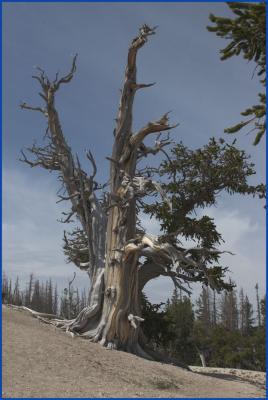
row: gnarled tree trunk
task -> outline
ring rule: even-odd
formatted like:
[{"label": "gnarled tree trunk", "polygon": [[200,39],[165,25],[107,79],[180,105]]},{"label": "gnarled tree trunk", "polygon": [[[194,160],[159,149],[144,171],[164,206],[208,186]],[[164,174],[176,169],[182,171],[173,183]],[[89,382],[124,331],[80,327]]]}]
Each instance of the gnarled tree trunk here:
[{"label": "gnarled tree trunk", "polygon": [[[64,248],[69,260],[75,263],[77,267],[88,272],[91,281],[90,300],[89,305],[73,320],[63,320],[52,318],[50,322],[76,335],[81,335],[110,348],[119,348],[152,359],[164,360],[162,356],[142,349],[144,342],[141,326],[142,319],[140,304],[141,290],[148,281],[160,275],[170,276],[179,288],[184,281],[197,281],[200,273],[205,274],[205,266],[198,263],[192,255],[197,249],[184,249],[176,244],[175,237],[154,237],[137,228],[137,203],[143,197],[157,191],[170,208],[172,203],[166,198],[160,184],[151,180],[150,175],[137,170],[137,162],[141,157],[160,152],[166,152],[162,149],[170,143],[169,139],[160,139],[161,133],[177,126],[168,124],[168,113],[164,114],[158,121],[150,122],[136,133],[132,133],[132,113],[134,98],[137,90],[152,86],[152,84],[139,84],[136,80],[136,60],[138,51],[147,41],[149,36],[155,33],[155,29],[143,24],[138,35],[130,44],[124,81],[114,135],[114,143],[110,163],[109,192],[105,192],[102,197],[96,195],[97,191],[104,188],[95,183],[96,167],[92,153],[88,151],[87,156],[93,167],[93,172],[90,177],[82,170],[78,157],[74,158],[70,149],[65,140],[55,106],[55,95],[63,83],[71,82],[76,68],[76,56],[74,57],[71,71],[66,76],[50,81],[43,70],[39,69],[39,75],[35,76],[42,88],[40,95],[45,103],[45,107],[33,107],[23,103],[22,108],[40,112],[47,118],[48,126],[46,133],[49,143],[46,147],[33,147],[28,149],[36,158],[31,162],[22,151],[22,160],[32,167],[39,165],[49,170],[57,171],[65,189],[64,195],[60,195],[60,201],[71,201],[71,211],[62,222],[69,223],[74,214],[82,226],[69,234],[64,233]],[[146,147],[143,142],[146,136],[155,133],[159,133],[154,147]],[[39,315],[45,322],[49,317]]]}]

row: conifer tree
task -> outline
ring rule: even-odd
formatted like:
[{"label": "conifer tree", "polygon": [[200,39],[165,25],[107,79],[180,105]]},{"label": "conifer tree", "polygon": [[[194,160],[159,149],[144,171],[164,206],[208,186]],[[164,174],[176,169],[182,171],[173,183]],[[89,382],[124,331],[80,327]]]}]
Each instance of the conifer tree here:
[{"label": "conifer tree", "polygon": [[44,282],[41,282],[40,291],[40,298],[41,308],[41,312],[46,312],[46,291],[45,287]]},{"label": "conifer tree", "polygon": [[221,303],[221,322],[225,328],[232,331],[238,329],[238,312],[237,299],[236,292],[233,288],[233,290],[228,292],[226,291],[222,294]]},{"label": "conifer tree", "polygon": [[20,292],[19,277],[17,276],[15,283],[12,299],[12,303],[19,306],[22,305],[22,296]]},{"label": "conifer tree", "polygon": [[58,314],[58,291],[56,283],[54,289],[53,304],[53,308],[52,313],[56,315]]},{"label": "conifer tree", "polygon": [[261,325],[261,315],[260,304],[259,293],[258,288],[259,290],[258,284],[257,282],[255,286],[256,292],[256,297],[257,311],[257,315],[258,327],[262,326]]},{"label": "conifer tree", "polygon": [[34,281],[33,273],[31,273],[29,279],[28,288],[26,289],[25,298],[25,306],[30,307],[31,305],[32,296]]},{"label": "conifer tree", "polygon": [[10,278],[9,282],[8,297],[8,303],[12,303],[12,282]]},{"label": "conifer tree", "polygon": [[264,328],[266,325],[266,294],[261,301],[261,323]]},{"label": "conifer tree", "polygon": [[215,326],[217,325],[218,315],[217,309],[216,296],[216,292],[217,291],[213,290],[213,300],[212,317],[212,325]]},{"label": "conifer tree", "polygon": [[239,327],[242,333],[244,332],[245,328],[245,300],[243,288],[241,288],[239,294]]},{"label": "conifer tree", "polygon": [[[238,55],[242,54],[247,61],[254,61],[256,65],[255,69],[260,79],[261,84],[265,87],[266,81],[266,2],[254,3],[228,2],[227,5],[234,14],[234,18],[228,18],[218,17],[212,14],[209,17],[211,22],[215,24],[214,26],[207,26],[208,30],[216,33],[216,35],[229,41],[227,46],[220,51],[221,55],[221,60],[225,60]],[[247,126],[252,126],[251,131],[255,132],[254,146],[258,144],[266,131],[266,97],[265,92],[259,94],[259,103],[245,110],[241,115],[247,117],[241,122],[230,128],[225,129],[225,133],[235,133]]]},{"label": "conifer tree", "polygon": [[253,315],[253,307],[249,300],[247,295],[246,294],[244,302],[245,318],[245,324],[244,331],[247,335],[249,333],[253,325],[253,320],[254,322]]},{"label": "conifer tree", "polygon": [[144,293],[142,293],[142,315],[144,319],[143,332],[147,342],[154,350],[158,349],[165,348],[169,339],[174,339],[175,335],[171,333],[170,326],[170,321],[166,317],[166,311],[162,310],[164,303],[152,304]]},{"label": "conifer tree", "polygon": [[47,313],[52,314],[53,314],[53,289],[51,277],[47,283],[47,302],[46,300],[47,306]]},{"label": "conifer tree", "polygon": [[203,286],[199,297],[196,302],[196,307],[195,311],[196,319],[194,326],[193,333],[193,341],[196,349],[198,353],[203,367],[207,367],[207,362],[211,352],[211,346],[212,324],[211,301],[211,295],[208,287]]},{"label": "conifer tree", "polygon": [[178,358],[185,363],[192,363],[195,358],[195,350],[192,341],[192,334],[194,318],[194,314],[192,304],[189,298],[185,296],[181,297],[179,291],[175,287],[171,299],[167,301],[162,318],[165,324],[165,330],[160,342],[166,352],[172,357]]},{"label": "conifer tree", "polygon": [[4,303],[8,302],[9,296],[9,287],[8,280],[5,273],[3,271],[2,280],[2,303]]},{"label": "conifer tree", "polygon": [[197,320],[201,321],[206,328],[209,330],[212,324],[211,299],[211,295],[208,287],[202,286],[202,291],[196,303],[197,306],[196,313]]},{"label": "conifer tree", "polygon": [[42,304],[42,300],[40,294],[40,284],[38,279],[35,279],[33,292],[32,299],[32,305],[33,310],[38,311],[42,311],[43,309]]}]

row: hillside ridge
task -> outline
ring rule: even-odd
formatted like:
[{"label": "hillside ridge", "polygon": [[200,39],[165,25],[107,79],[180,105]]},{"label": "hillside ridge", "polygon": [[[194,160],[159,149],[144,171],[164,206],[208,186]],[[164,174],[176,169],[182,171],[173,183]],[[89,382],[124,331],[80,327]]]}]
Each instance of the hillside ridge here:
[{"label": "hillside ridge", "polygon": [[[227,371],[226,376],[223,371],[208,369],[202,373],[190,372],[174,366],[145,360],[130,354],[118,351],[110,351],[103,348],[98,344],[91,343],[80,338],[72,338],[61,331],[49,325],[44,324],[33,318],[26,312],[11,309],[3,305],[2,309],[3,323],[3,392],[2,397],[36,398],[59,397],[67,398],[74,397],[82,398],[95,397],[163,397],[179,398],[190,397],[200,398],[213,397],[231,397],[242,398],[265,397],[265,373],[253,371],[247,371],[239,375],[237,370]],[[197,366],[192,368],[200,371]]]}]

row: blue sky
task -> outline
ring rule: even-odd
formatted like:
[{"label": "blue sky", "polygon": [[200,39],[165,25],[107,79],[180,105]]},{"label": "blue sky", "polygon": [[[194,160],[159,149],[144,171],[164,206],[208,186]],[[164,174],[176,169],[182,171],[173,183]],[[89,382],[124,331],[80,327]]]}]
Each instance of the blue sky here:
[{"label": "blue sky", "polygon": [[[11,277],[20,275],[24,281],[31,271],[41,278],[54,277],[61,286],[65,286],[68,279],[77,269],[71,265],[66,265],[61,248],[63,225],[56,221],[63,208],[56,203],[57,180],[54,175],[37,168],[31,169],[18,161],[20,149],[31,145],[34,139],[41,144],[45,128],[45,122],[41,114],[19,110],[18,105],[22,100],[34,105],[41,104],[37,82],[30,78],[35,73],[34,66],[42,66],[52,78],[58,70],[63,74],[69,70],[72,56],[78,52],[77,72],[71,84],[64,86],[57,96],[57,105],[65,135],[74,152],[80,153],[84,168],[90,168],[83,160],[84,148],[91,148],[99,167],[98,178],[103,182],[108,176],[108,161],[104,158],[110,155],[113,138],[114,119],[116,115],[119,98],[119,90],[122,84],[128,45],[137,32],[140,24],[159,25],[157,33],[139,53],[138,62],[138,78],[141,83],[157,82],[156,86],[137,94],[134,110],[134,128],[138,129],[150,120],[158,119],[164,112],[172,110],[171,121],[181,123],[173,132],[173,138],[193,148],[204,145],[211,136],[223,136],[231,142],[235,137],[227,137],[223,132],[224,128],[240,121],[240,112],[256,102],[260,87],[256,76],[252,78],[254,65],[238,57],[224,62],[219,60],[219,49],[223,47],[225,42],[206,30],[210,11],[220,16],[231,15],[225,3],[178,3],[168,4],[146,3],[142,4],[128,3],[106,4],[86,3],[5,3],[3,7],[3,102],[4,106],[3,139],[3,220],[4,246],[3,267]],[[256,199],[223,196],[219,201],[216,208],[209,210],[225,239],[224,247],[234,252],[235,256],[224,256],[223,260],[232,270],[231,277],[241,284],[253,300],[255,282],[259,282],[261,293],[265,292],[265,215],[262,202]],[[248,151],[256,165],[257,173],[252,182],[265,181],[265,146],[264,139],[258,147],[252,146],[253,136],[241,133],[237,136],[237,146]],[[159,279],[146,289],[152,301],[164,301],[170,294],[173,285],[164,279]],[[145,224],[151,232],[158,233],[157,222],[145,219]],[[79,272],[77,282],[81,286],[89,284],[84,273]],[[199,290],[198,285],[192,288],[196,294]]]}]

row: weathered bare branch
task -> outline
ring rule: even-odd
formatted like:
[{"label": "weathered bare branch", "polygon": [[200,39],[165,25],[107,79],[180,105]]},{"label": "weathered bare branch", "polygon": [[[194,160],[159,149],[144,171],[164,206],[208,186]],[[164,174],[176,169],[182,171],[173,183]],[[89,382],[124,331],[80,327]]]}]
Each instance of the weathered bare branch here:
[{"label": "weathered bare branch", "polygon": [[30,313],[33,317],[38,318],[54,319],[57,318],[60,320],[62,320],[62,318],[61,317],[57,317],[55,314],[43,313],[35,311],[25,306],[18,306],[11,304],[7,304],[6,306],[10,308],[16,309],[19,310],[24,310]]},{"label": "weathered bare branch", "polygon": [[36,160],[34,161],[29,161],[22,149],[21,153],[23,157],[18,160],[26,163],[32,167],[39,166],[49,170],[60,170],[60,166],[57,157],[52,152],[50,153],[46,148],[40,149],[34,146],[31,148],[26,149],[36,156]]},{"label": "weathered bare branch", "polygon": [[75,214],[75,210],[74,212],[73,210],[69,213],[62,212],[63,215],[67,215],[67,218],[66,219],[62,219],[58,220],[59,222],[64,223],[68,223],[73,222],[75,221],[71,220],[71,217]]},{"label": "weathered bare branch", "polygon": [[21,152],[21,153],[23,157],[23,159],[19,158],[19,161],[25,162],[26,163],[32,167],[38,166],[43,164],[39,161],[31,162],[33,161],[28,160],[28,159],[22,149]]},{"label": "weathered bare branch", "polygon": [[65,83],[69,83],[72,79],[76,70],[76,67],[77,53],[73,58],[71,69],[69,73],[63,77],[58,80],[58,74],[56,74],[56,78],[53,83],[53,87],[54,91],[57,91],[59,88],[61,84]]},{"label": "weathered bare branch", "polygon": [[[89,150],[86,155],[93,167],[92,175],[88,176],[80,167],[79,160],[76,167],[70,148],[67,143],[63,134],[58,114],[55,105],[55,94],[62,84],[70,82],[75,74],[77,55],[75,55],[72,61],[72,65],[69,73],[60,78],[58,73],[53,81],[50,81],[44,71],[38,67],[39,75],[32,77],[40,83],[42,90],[40,95],[45,102],[48,121],[48,128],[46,136],[50,143],[49,146],[43,148],[34,146],[28,150],[34,154],[37,160],[29,161],[22,151],[22,161],[26,162],[33,167],[37,165],[41,166],[50,170],[56,170],[60,171],[60,178],[65,189],[66,195],[60,195],[60,202],[66,200],[70,200],[72,204],[72,208],[70,213],[66,214],[66,218],[61,220],[62,223],[71,222],[71,217],[76,214],[82,225],[83,229],[86,234],[86,246],[81,237],[77,238],[74,242],[65,240],[65,250],[69,255],[69,259],[74,262],[78,266],[84,269],[93,267],[92,272],[94,276],[94,268],[103,267],[106,221],[106,216],[101,207],[100,203],[94,194],[94,190],[100,188],[94,180],[97,170],[95,161],[92,154]],[[23,102],[22,108],[27,108],[37,111],[45,111],[45,109],[32,107]],[[84,250],[86,248],[87,258]]]},{"label": "weathered bare branch", "polygon": [[96,175],[97,171],[97,168],[95,160],[90,150],[89,149],[86,153],[86,156],[92,165],[93,167],[93,174],[91,175],[92,181]]},{"label": "weathered bare branch", "polygon": [[40,84],[44,92],[45,93],[50,85],[50,82],[44,70],[37,66],[36,68],[39,72],[39,75],[33,75],[32,78],[37,80]]},{"label": "weathered bare branch", "polygon": [[63,196],[61,195],[57,196],[61,199],[57,201],[56,202],[56,203],[60,203],[62,201],[67,201],[73,199],[73,198],[78,196],[81,194],[77,192],[78,193],[75,193],[70,196]]},{"label": "weathered bare branch", "polygon": [[148,84],[141,84],[133,83],[131,86],[132,89],[135,90],[143,89],[144,88],[148,88],[153,86],[157,83],[155,82]]},{"label": "weathered bare branch", "polygon": [[[185,282],[195,282],[200,281],[209,282],[210,286],[218,291],[218,285],[217,281],[210,272],[210,268],[208,268],[202,256],[208,254],[206,248],[198,248],[200,254],[198,258],[193,259],[190,255],[186,256],[187,250],[192,251],[194,249],[185,249],[176,245],[175,243],[159,241],[156,236],[146,234],[142,236],[138,236],[127,244],[124,248],[126,258],[135,252],[140,256],[146,257],[148,261],[142,264],[139,268],[139,272],[140,290],[150,280],[161,275],[170,276],[175,284],[182,286],[186,292],[187,290],[182,284],[181,279]],[[213,254],[219,255],[225,252],[215,249]]]},{"label": "weathered bare branch", "polygon": [[138,132],[131,137],[130,140],[130,144],[133,146],[138,146],[145,138],[147,136],[152,133],[156,133],[176,128],[179,124],[171,125],[169,125],[168,120],[168,114],[171,112],[168,112],[164,114],[160,120],[154,122],[150,122],[143,128]]},{"label": "weathered bare branch", "polygon": [[20,104],[20,108],[23,109],[25,109],[34,111],[38,111],[45,115],[46,117],[48,116],[47,111],[45,108],[37,107],[35,107],[28,105],[24,102]]}]

